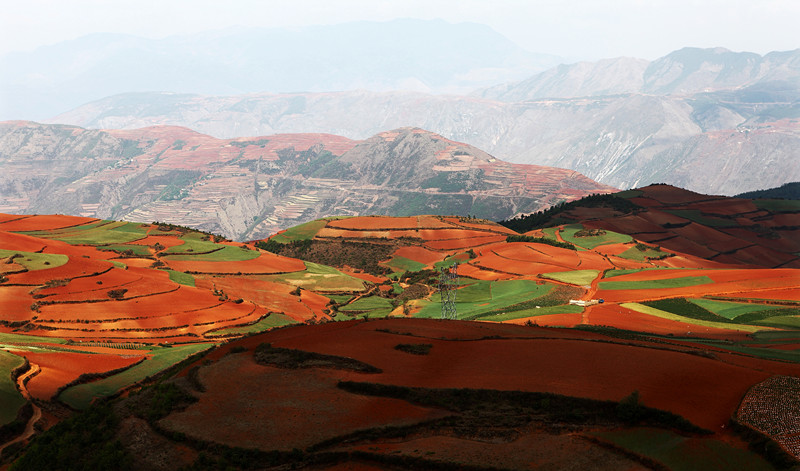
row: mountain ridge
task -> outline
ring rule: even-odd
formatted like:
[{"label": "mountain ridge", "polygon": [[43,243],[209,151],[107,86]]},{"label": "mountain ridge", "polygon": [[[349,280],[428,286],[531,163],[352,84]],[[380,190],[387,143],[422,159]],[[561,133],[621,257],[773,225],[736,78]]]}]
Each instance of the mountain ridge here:
[{"label": "mountain ridge", "polygon": [[503,162],[474,147],[414,127],[381,132],[363,142],[329,134],[285,134],[224,140],[214,138],[183,127],[157,126],[133,130],[90,130],[68,125],[47,125],[17,121],[0,123],[0,161],[6,170],[0,178],[0,192],[5,198],[0,211],[10,212],[61,213],[147,222],[166,221],[218,233],[234,239],[256,239],[297,224],[325,216],[369,214],[393,214],[406,215],[428,213],[471,215],[501,219],[515,214],[539,210],[556,203],[593,193],[615,190],[570,170]]}]

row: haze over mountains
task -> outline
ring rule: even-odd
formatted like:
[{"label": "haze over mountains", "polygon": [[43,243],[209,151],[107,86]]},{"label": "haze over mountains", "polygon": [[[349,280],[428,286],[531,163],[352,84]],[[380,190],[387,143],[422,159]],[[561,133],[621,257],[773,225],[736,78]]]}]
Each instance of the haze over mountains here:
[{"label": "haze over mountains", "polygon": [[167,91],[209,94],[235,94],[259,92],[329,91],[358,89],[383,90],[407,90],[466,93],[475,88],[523,78],[557,64],[558,57],[526,51],[487,26],[473,23],[454,24],[439,20],[400,19],[388,22],[358,22],[298,29],[232,28],[189,35],[178,35],[156,40],[121,34],[95,34],[37,49],[30,53],[16,53],[0,58],[1,119],[26,119],[43,120],[92,100],[119,93],[149,91]]},{"label": "haze over mountains", "polygon": [[477,147],[510,162],[554,166],[576,170],[600,182],[623,189],[660,181],[701,192],[730,195],[773,186],[800,179],[800,170],[795,163],[800,157],[800,50],[761,55],[717,49],[684,48],[652,62],[639,59],[622,58],[558,66],[521,81],[477,90],[468,96],[399,91],[392,92],[358,91],[278,94],[268,93],[217,96],[171,93],[133,93],[110,96],[57,116],[51,121],[93,128],[137,128],[157,124],[183,125],[203,133],[225,138],[279,133],[326,132],[360,140],[387,129],[416,126]]}]

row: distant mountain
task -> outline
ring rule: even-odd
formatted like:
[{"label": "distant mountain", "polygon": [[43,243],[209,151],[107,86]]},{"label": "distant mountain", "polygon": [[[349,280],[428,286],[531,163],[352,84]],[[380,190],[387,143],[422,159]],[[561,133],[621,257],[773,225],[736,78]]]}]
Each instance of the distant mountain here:
[{"label": "distant mountain", "polygon": [[158,124],[181,125],[215,136],[228,137],[307,132],[324,132],[361,140],[387,129],[411,126],[427,129],[457,141],[469,143],[507,161],[573,169],[597,181],[622,189],[663,181],[699,192],[730,195],[800,180],[800,92],[800,88],[773,83],[765,83],[742,89],[700,93],[684,96],[660,96],[634,93],[606,96],[503,102],[474,97],[440,96],[408,92],[377,93],[364,91],[308,94],[213,96],[183,95],[160,93],[119,95],[96,101],[54,118],[55,122],[68,123],[90,128],[138,128]]},{"label": "distant mountain", "polygon": [[164,90],[184,93],[231,94],[262,92],[330,91],[360,89],[379,90],[409,90],[460,93],[510,80],[518,80],[559,63],[555,56],[527,52],[487,26],[471,23],[452,24],[441,20],[404,19],[387,22],[360,22],[298,29],[235,28],[190,35],[173,36],[155,40],[120,34],[95,34],[41,48],[29,53],[16,53],[0,58],[0,119],[45,119],[92,100],[119,93]]},{"label": "distant mountain", "polygon": [[791,182],[776,188],[747,192],[737,195],[738,198],[755,199],[777,199],[800,200],[800,182]]},{"label": "distant mountain", "polygon": [[783,52],[772,52],[763,56],[747,52],[735,52],[722,48],[705,49],[688,47],[673,52],[652,62],[640,59],[619,58],[557,66],[520,82],[500,85],[476,92],[476,96],[498,100],[514,102],[544,98],[568,98],[633,93],[643,93],[657,95],[680,95],[745,88],[766,84],[775,84],[794,89],[800,88],[800,49]]},{"label": "distant mountain", "polygon": [[800,268],[800,201],[756,200],[705,195],[668,185],[658,184],[608,195],[595,195],[558,206],[544,212],[523,216],[500,223],[520,233],[561,224],[580,223],[589,228],[599,228],[628,234],[639,240],[720,263],[743,264],[773,268]]},{"label": "distant mountain", "polygon": [[426,214],[467,215],[499,219],[543,209],[553,204],[591,194],[611,192],[614,188],[597,183],[572,170],[503,162],[476,148],[418,128],[404,128],[381,133],[361,142],[329,134],[290,134],[222,140],[179,127],[160,126],[133,130],[98,131],[63,125],[43,125],[30,122],[0,122],[0,213],[61,213],[146,222],[163,221],[207,230],[240,240],[262,238],[278,230],[321,217],[339,215],[381,214],[404,215]]}]

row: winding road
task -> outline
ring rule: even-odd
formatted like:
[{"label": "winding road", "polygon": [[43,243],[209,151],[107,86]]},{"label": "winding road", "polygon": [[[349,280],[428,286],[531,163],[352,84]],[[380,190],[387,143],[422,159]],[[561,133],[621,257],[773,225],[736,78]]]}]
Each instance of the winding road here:
[{"label": "winding road", "polygon": [[39,365],[35,364],[30,364],[30,368],[24,373],[17,378],[17,387],[18,389],[25,399],[31,403],[33,410],[32,416],[28,422],[23,433],[14,439],[4,444],[0,445],[0,454],[7,447],[19,442],[26,440],[32,436],[35,433],[34,428],[35,423],[41,419],[42,415],[41,409],[33,402],[25,384],[26,380],[36,375],[41,371]]}]

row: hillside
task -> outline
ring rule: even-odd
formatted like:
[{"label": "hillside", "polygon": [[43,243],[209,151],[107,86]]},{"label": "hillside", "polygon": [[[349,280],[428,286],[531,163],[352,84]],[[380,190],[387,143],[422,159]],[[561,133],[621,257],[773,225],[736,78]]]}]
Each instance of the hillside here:
[{"label": "hillside", "polygon": [[[12,380],[0,383],[0,443],[20,434],[27,422],[52,431],[2,451],[2,459],[17,459],[16,469],[57,469],[65,463],[90,468],[174,469],[177,465],[201,468],[248,469],[254,464],[305,469],[377,468],[528,469],[535,465],[608,467],[679,469],[687,462],[698,469],[772,469],[799,456],[795,377],[800,376],[797,339],[800,280],[797,268],[764,269],[708,260],[589,225],[558,224],[521,237],[501,225],[474,218],[433,216],[329,218],[306,223],[254,244],[233,243],[185,228],[64,216],[0,215],[1,375]],[[461,280],[456,296],[457,320],[441,320],[436,270],[456,263]],[[661,194],[684,200],[692,194],[659,186],[642,189],[637,202]],[[738,435],[731,417],[768,435],[775,442],[767,447],[751,434]],[[769,453],[764,458],[747,449],[758,440]],[[98,401],[122,393],[123,399],[110,403]],[[92,441],[81,438],[86,429],[94,432]]]},{"label": "hillside", "polygon": [[362,142],[327,134],[295,134],[220,140],[185,128],[159,126],[134,130],[97,131],[62,125],[44,125],[28,122],[0,122],[0,164],[5,169],[0,178],[1,211],[16,213],[61,213],[146,222],[165,221],[218,233],[237,240],[256,239],[297,224],[325,216],[371,214],[407,215],[424,213],[472,215],[497,219],[542,209],[561,201],[612,190],[573,171],[546,167],[505,163],[478,149],[417,128],[406,128],[381,133]]},{"label": "hillside", "polygon": [[792,182],[783,185],[777,188],[773,188],[748,192],[737,195],[738,198],[757,199],[781,199],[800,200],[800,182]]},{"label": "hillside", "polygon": [[[117,95],[98,100],[52,118],[52,122],[72,124],[90,128],[134,128],[156,124],[182,125],[216,137],[231,137],[315,131],[342,135],[360,140],[387,129],[416,126],[477,147],[511,162],[573,169],[597,181],[621,189],[662,182],[704,193],[731,195],[799,180],[800,116],[796,52],[760,55],[758,71],[749,59],[721,65],[710,59],[701,67],[678,53],[647,65],[637,59],[617,59],[555,68],[531,79],[536,83],[503,85],[501,95],[470,96],[432,95],[426,93],[350,91],[324,93],[260,94],[213,96],[142,93]],[[665,70],[647,75],[651,89],[645,87],[645,71],[657,65]]]},{"label": "hillside", "polygon": [[751,200],[699,194],[668,185],[653,185],[606,196],[590,197],[542,212],[501,223],[519,232],[525,232],[564,223],[581,223],[588,227],[605,229],[626,233],[640,240],[714,261],[769,267],[787,267],[800,268],[800,204],[794,201],[770,200]]}]

